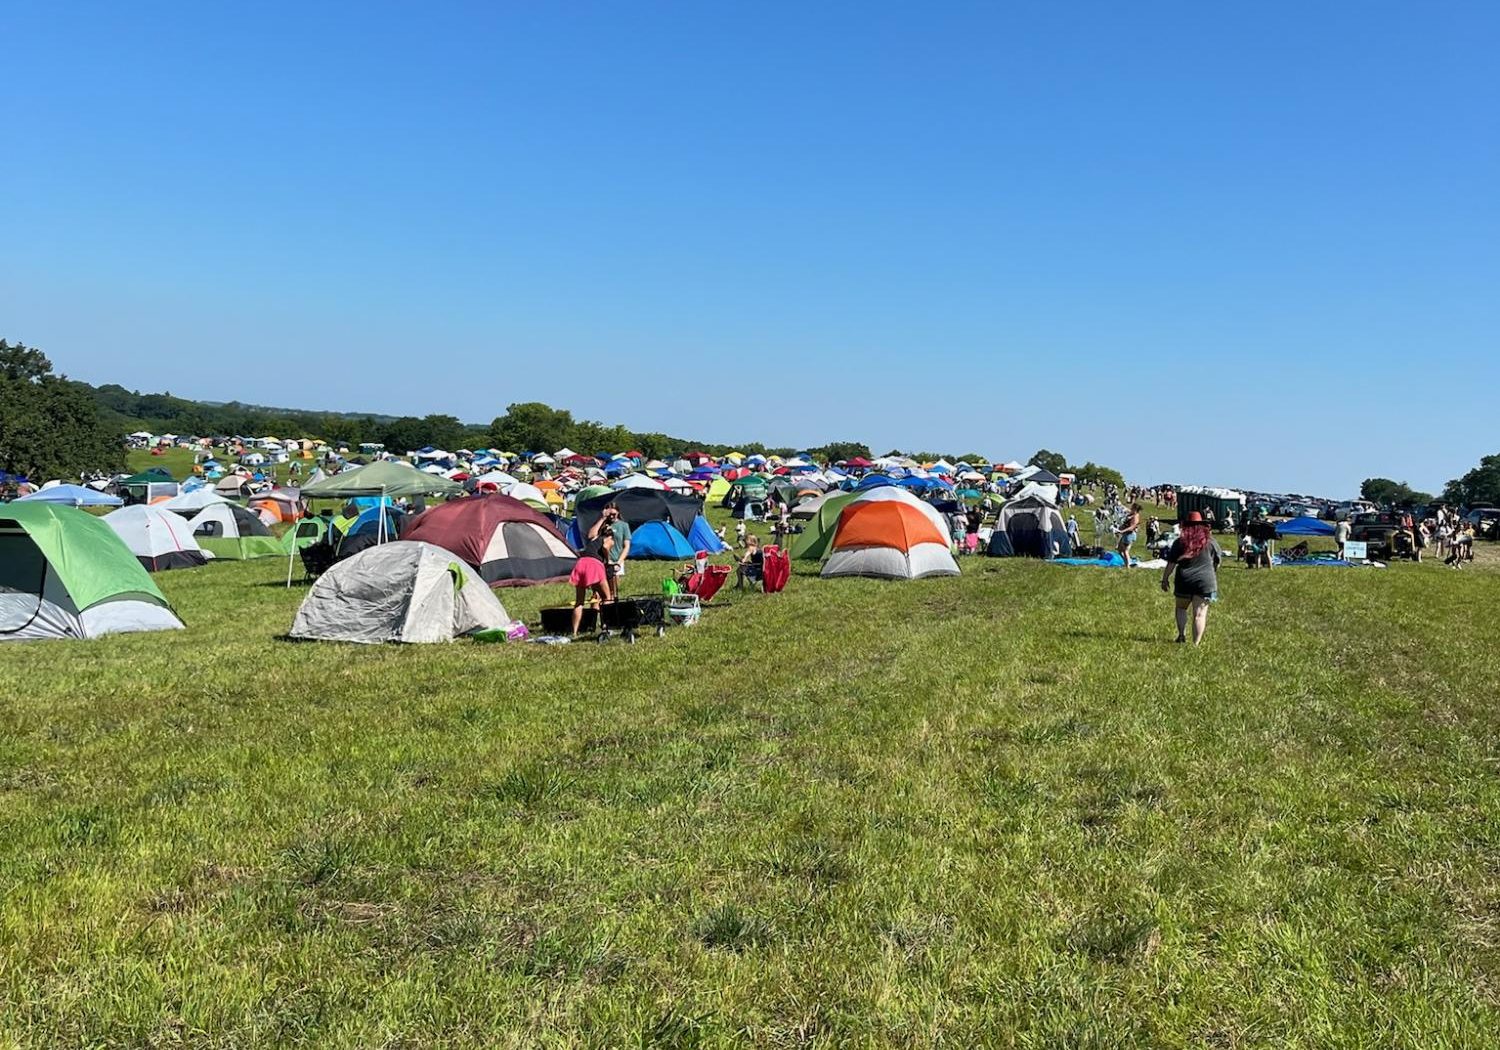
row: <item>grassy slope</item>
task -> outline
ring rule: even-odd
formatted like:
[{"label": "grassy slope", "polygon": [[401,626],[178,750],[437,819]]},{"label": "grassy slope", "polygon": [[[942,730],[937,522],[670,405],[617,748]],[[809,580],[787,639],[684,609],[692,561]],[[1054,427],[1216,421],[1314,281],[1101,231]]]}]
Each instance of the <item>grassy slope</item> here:
[{"label": "grassy slope", "polygon": [[[781,597],[733,596],[698,628],[626,646],[366,648],[281,643],[302,592],[277,586],[284,562],[221,564],[159,578],[191,629],[177,634],[0,648],[6,695],[0,710],[0,1010],[9,1033],[41,1046],[92,1042],[280,1045],[865,1043],[1056,1046],[1494,1046],[1499,909],[1495,697],[1500,676],[1495,573],[1438,569],[1227,571],[1204,651],[1170,645],[1170,605],[1148,574],[974,559],[962,579],[896,584],[797,577]],[[528,618],[565,591],[501,591],[509,609]],[[650,589],[662,572],[633,566],[629,589]]]}]

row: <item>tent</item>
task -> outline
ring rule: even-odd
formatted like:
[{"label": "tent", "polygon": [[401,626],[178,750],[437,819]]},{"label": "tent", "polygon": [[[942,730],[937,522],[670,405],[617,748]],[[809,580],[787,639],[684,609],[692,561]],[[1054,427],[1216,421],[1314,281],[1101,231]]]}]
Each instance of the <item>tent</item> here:
[{"label": "tent", "polygon": [[1336,527],[1334,523],[1321,520],[1316,518],[1303,516],[1280,522],[1275,525],[1275,529],[1277,537],[1294,536],[1334,536]]},{"label": "tent", "polygon": [[116,486],[117,491],[124,493],[127,502],[136,503],[151,503],[159,499],[168,498],[177,494],[179,490],[178,484],[168,472],[158,467],[154,467],[119,481]]},{"label": "tent", "polygon": [[549,518],[516,499],[499,494],[453,501],[432,508],[417,516],[403,532],[403,539],[426,542],[453,552],[479,573],[480,578],[493,586],[518,586],[567,581],[577,559]]},{"label": "tent", "polygon": [[805,507],[815,507],[809,522],[793,542],[790,552],[792,559],[822,561],[830,549],[842,508],[855,498],[855,493],[835,491],[793,510],[794,517]]},{"label": "tent", "polygon": [[669,520],[676,530],[684,536],[692,531],[694,520],[701,512],[702,504],[696,497],[673,493],[660,489],[628,489],[576,501],[576,527],[580,536],[585,535],[602,514],[603,510],[612,503],[618,507],[621,518],[635,530],[652,521]]},{"label": "tent", "polygon": [[60,484],[42,488],[26,496],[19,497],[16,501],[47,502],[79,507],[84,506],[119,506],[123,503],[122,499],[86,486],[70,484]]},{"label": "tent", "polygon": [[205,565],[207,559],[192,534],[192,530],[182,517],[157,507],[134,505],[110,514],[103,519],[116,533],[147,570],[152,572]]},{"label": "tent", "polygon": [[959,570],[951,551],[951,539],[946,522],[935,509],[902,488],[884,487],[859,494],[842,506],[832,541],[832,551],[820,574],[825,577],[864,576],[891,579],[913,579],[937,575],[959,575]]},{"label": "tent", "polygon": [[704,497],[709,501],[717,501],[721,502],[730,494],[732,484],[721,476],[715,476],[709,485]]},{"label": "tent", "polygon": [[633,529],[629,549],[629,558],[693,560],[697,550],[680,531],[667,521],[651,521]]},{"label": "tent", "polygon": [[0,641],[98,637],[108,633],[179,629],[183,626],[141,564],[104,520],[79,509],[53,503],[17,501],[0,507]]},{"label": "tent", "polygon": [[399,540],[366,549],[332,567],[318,579],[299,608],[290,632],[291,638],[377,644],[387,642],[425,643],[450,641],[459,635],[508,626],[509,616],[488,586],[455,554],[431,544]]},{"label": "tent", "polygon": [[709,524],[705,518],[700,515],[694,519],[693,527],[686,536],[687,543],[696,551],[705,551],[710,554],[716,554],[728,550],[727,546]]},{"label": "tent", "polygon": [[986,552],[992,556],[1027,556],[1047,559],[1072,556],[1072,548],[1062,516],[1055,504],[1038,495],[1008,501],[1001,509]]},{"label": "tent", "polygon": [[171,511],[186,517],[191,517],[206,507],[217,504],[228,504],[232,502],[218,494],[215,490],[206,486],[202,486],[179,494],[156,505],[161,509]]},{"label": "tent", "polygon": [[245,508],[230,504],[215,504],[205,508],[189,519],[188,524],[199,546],[217,559],[242,560],[283,554],[283,549],[259,516]]},{"label": "tent", "polygon": [[423,495],[459,495],[464,491],[460,484],[439,476],[423,472],[408,464],[397,461],[379,461],[368,465],[344,471],[303,487],[300,494],[303,499],[316,499],[327,498],[345,500],[354,497],[411,497]]},{"label": "tent", "polygon": [[234,473],[225,476],[216,483],[214,491],[222,496],[231,497],[242,497],[247,495],[251,479],[245,475]]},{"label": "tent", "polygon": [[279,540],[283,552],[290,553],[322,541],[327,532],[328,522],[324,518],[310,516],[300,520],[291,528],[285,531]]},{"label": "tent", "polygon": [[304,516],[299,494],[296,489],[281,489],[258,494],[249,500],[249,508],[257,513],[267,525],[289,522],[294,522]]}]

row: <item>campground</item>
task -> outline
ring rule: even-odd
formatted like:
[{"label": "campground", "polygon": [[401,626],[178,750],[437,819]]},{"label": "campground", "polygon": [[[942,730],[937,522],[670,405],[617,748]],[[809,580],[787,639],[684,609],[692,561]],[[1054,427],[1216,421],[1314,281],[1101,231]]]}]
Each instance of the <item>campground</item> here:
[{"label": "campground", "polygon": [[[364,647],[282,641],[306,588],[284,586],[285,561],[222,563],[156,577],[189,630],[0,648],[7,695],[0,775],[4,1028],[32,1045],[540,1045],[1493,1046],[1500,1037],[1500,781],[1500,624],[1493,615],[1500,576],[1488,551],[1464,572],[1429,563],[1376,570],[1226,568],[1204,648],[1173,646],[1170,605],[1153,572],[1059,567],[1023,559],[961,558],[963,576],[912,581],[822,580],[801,564],[783,595],[723,593],[697,627],[625,644]],[[530,622],[569,587],[498,591],[509,612]],[[631,563],[626,593],[654,590],[667,565]]]}]

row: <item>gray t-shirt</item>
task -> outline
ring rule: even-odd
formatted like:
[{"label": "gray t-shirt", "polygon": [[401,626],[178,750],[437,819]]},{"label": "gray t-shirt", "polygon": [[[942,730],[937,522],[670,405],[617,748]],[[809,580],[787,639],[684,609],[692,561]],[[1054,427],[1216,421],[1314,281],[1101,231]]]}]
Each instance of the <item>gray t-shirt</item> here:
[{"label": "gray t-shirt", "polygon": [[1216,572],[1221,556],[1217,544],[1212,540],[1191,559],[1182,560],[1182,539],[1172,543],[1165,560],[1176,565],[1174,594],[1179,597],[1210,597],[1217,592]]}]

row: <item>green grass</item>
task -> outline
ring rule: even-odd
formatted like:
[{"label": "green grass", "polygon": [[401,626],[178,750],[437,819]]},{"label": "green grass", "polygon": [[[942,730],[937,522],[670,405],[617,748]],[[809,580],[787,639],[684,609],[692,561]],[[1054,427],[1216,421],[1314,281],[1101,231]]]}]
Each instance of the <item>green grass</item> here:
[{"label": "green grass", "polygon": [[[159,578],[190,630],[91,642],[0,646],[0,1022],[22,1045],[617,1046],[1483,1047],[1500,1042],[1500,859],[1499,573],[1424,565],[1376,571],[1226,569],[1203,650],[1172,645],[1171,604],[1153,574],[968,558],[962,579],[896,584],[796,575],[783,596],[727,594],[698,627],[634,645],[353,647],[282,642],[303,589],[279,587],[285,562],[223,563]],[[528,619],[567,590],[500,591],[507,608]],[[626,590],[652,590],[665,569],[633,565]]]}]

